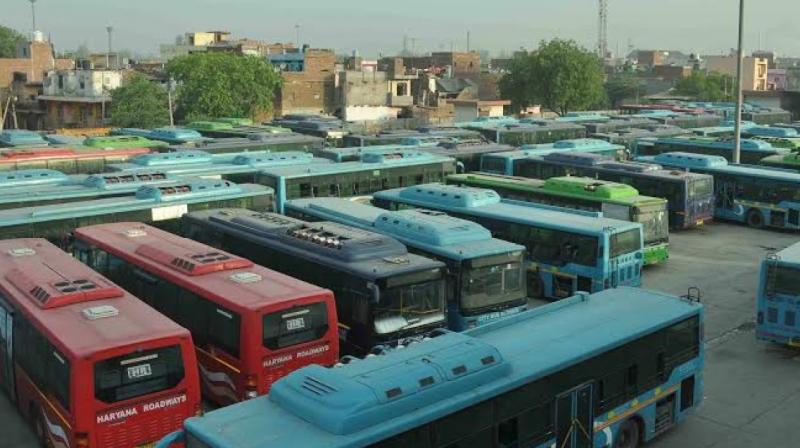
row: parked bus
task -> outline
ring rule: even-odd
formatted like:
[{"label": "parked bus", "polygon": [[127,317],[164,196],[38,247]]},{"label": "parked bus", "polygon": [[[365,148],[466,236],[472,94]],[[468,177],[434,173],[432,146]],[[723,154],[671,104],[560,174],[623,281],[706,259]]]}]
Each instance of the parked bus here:
[{"label": "parked bus", "polygon": [[[734,142],[732,137],[728,138],[670,137],[671,138],[641,139],[637,141],[634,152],[638,156],[653,156],[670,152],[682,152],[723,157],[730,161],[732,160]],[[775,148],[765,141],[749,139],[741,139],[741,163],[756,164],[762,159],[769,156],[784,154],[790,151],[783,148]]]},{"label": "parked bus", "polygon": [[800,323],[797,318],[800,313],[800,259],[800,242],[776,253],[769,254],[761,263],[759,286],[757,300],[757,318],[756,335],[759,340],[794,347],[800,347]]},{"label": "parked bus", "polygon": [[800,230],[800,172],[753,166],[729,164],[723,157],[674,152],[646,159],[665,166],[713,176],[715,188],[716,206],[716,218],[745,223],[754,228],[768,227],[796,230]]},{"label": "parked bus", "polygon": [[0,387],[9,397],[26,420],[31,423],[41,447],[127,448],[150,446],[170,432],[180,428],[185,418],[201,413],[200,389],[191,337],[188,331],[182,328],[45,240],[33,238],[0,240]]},{"label": "parked bus", "polygon": [[37,132],[27,130],[15,129],[8,129],[6,130],[0,130],[0,148],[47,147],[49,143],[44,139],[42,135]]},{"label": "parked bus", "polygon": [[525,145],[514,151],[483,155],[479,171],[494,174],[513,175],[519,162],[532,156],[542,156],[553,153],[562,152],[591,153],[611,157],[617,160],[627,160],[628,153],[624,146],[613,144],[599,139],[578,139],[574,140],[564,140],[549,144]]},{"label": "parked bus", "polygon": [[375,135],[370,135],[350,134],[343,137],[343,145],[347,147],[362,147],[375,146],[398,145],[404,145],[408,144],[407,139],[411,140],[430,141],[430,139],[465,140],[481,139],[480,133],[475,131],[461,128],[438,128],[435,127],[421,130],[401,130],[385,131]]},{"label": "parked bus", "polygon": [[590,295],[581,295],[462,333],[443,332],[429,340],[330,370],[310,365],[277,382],[269,396],[186,420],[183,430],[164,439],[156,447],[165,448],[173,441],[185,441],[187,448],[261,448],[271,446],[297,446],[305,448],[505,447],[536,448],[636,448],[657,438],[689,417],[703,401],[704,344],[703,339],[704,309],[699,303],[669,295],[632,288],[621,288]]},{"label": "parked bus", "polygon": [[491,122],[472,122],[464,126],[468,129],[480,132],[484,138],[496,143],[508,145],[516,147],[528,144],[544,144],[569,139],[581,139],[586,137],[587,133],[585,127],[578,123],[542,121],[538,122],[495,123]]},{"label": "parked bus", "polygon": [[456,173],[456,163],[454,159],[417,151],[406,150],[390,153],[364,154],[361,162],[350,162],[323,164],[308,164],[270,168],[262,170],[257,177],[257,183],[273,188],[275,192],[276,211],[282,214],[286,200],[310,197],[350,197],[367,195],[386,189],[432,182],[443,182],[447,175]]},{"label": "parked bus", "polygon": [[369,205],[338,198],[311,198],[288,201],[285,207],[287,215],[311,221],[333,221],[388,235],[397,239],[408,247],[412,252],[444,262],[446,266],[448,310],[448,325],[451,330],[458,331],[477,326],[498,318],[524,311],[527,305],[524,260],[525,247],[520,245],[493,238],[491,232],[474,222],[448,216],[441,212],[425,210],[407,210],[391,212]]},{"label": "parked bus", "polygon": [[200,133],[193,129],[174,127],[163,127],[152,129],[126,128],[118,128],[111,131],[111,135],[125,135],[138,136],[153,140],[163,141],[169,144],[181,144],[207,140],[207,138],[202,136]]},{"label": "parked bus", "polygon": [[767,157],[761,160],[759,164],[771,168],[776,168],[800,171],[800,152],[791,152],[793,153]]},{"label": "parked bus", "polygon": [[325,142],[322,138],[296,133],[282,133],[254,132],[243,136],[211,139],[191,142],[167,147],[168,151],[183,151],[189,149],[197,149],[214,154],[236,153],[246,151],[272,151],[276,152],[295,151],[310,151],[322,148]]},{"label": "parked bus", "polygon": [[474,221],[489,229],[497,237],[527,247],[527,277],[529,294],[537,298],[562,299],[571,296],[577,291],[595,292],[623,285],[640,286],[643,260],[642,228],[641,224],[599,217],[594,213],[543,205],[501,199],[497,193],[491,190],[435,184],[429,184],[374,193],[373,202],[376,206],[391,210],[418,208],[442,211],[451,215]]},{"label": "parked bus", "polygon": [[32,169],[50,169],[60,171],[66,174],[81,174],[104,172],[109,164],[125,162],[137,156],[150,153],[150,148],[134,148],[102,149],[86,147],[80,147],[70,148],[52,147],[50,148],[13,149],[0,151],[0,171]]},{"label": "parked bus", "polygon": [[686,229],[695,227],[711,221],[714,215],[714,186],[713,177],[709,175],[666,169],[658,165],[627,161],[617,162],[610,158],[595,154],[563,153],[554,153],[546,155],[530,157],[520,162],[515,169],[514,175],[527,178],[548,179],[552,177],[571,176],[593,177],[604,180],[626,184],[636,188],[641,194],[667,199],[669,206],[669,224],[672,229]]},{"label": "parked bus", "polygon": [[333,365],[338,359],[337,319],[333,295],[330,291],[256,265],[250,261],[141,223],[120,222],[79,228],[74,231],[75,242],[73,252],[77,258],[112,280],[191,332],[195,345],[204,396],[217,405],[225,405],[267,393],[274,382],[292,371],[309,364]]},{"label": "parked bus", "polygon": [[176,152],[144,155],[133,159],[127,163],[114,164],[109,166],[109,171],[118,174],[135,174],[155,170],[172,175],[187,176],[228,180],[239,183],[256,182],[258,178],[257,174],[264,169],[277,166],[294,165],[306,166],[313,163],[332,163],[325,159],[315,158],[310,153],[291,151],[273,153],[262,151],[231,153],[213,154],[197,150],[188,150]]},{"label": "parked bus", "polygon": [[115,136],[100,136],[88,137],[83,141],[83,145],[88,147],[109,149],[118,148],[147,148],[157,150],[168,147],[166,142],[154,140],[139,136],[121,135]]},{"label": "parked bus", "polygon": [[407,249],[395,239],[350,227],[328,222],[313,224],[271,213],[258,213],[241,209],[220,209],[193,213],[183,219],[183,233],[192,238],[252,259],[268,267],[330,289],[334,292],[339,320],[339,335],[342,352],[351,355],[364,355],[377,345],[390,344],[446,326],[444,265],[440,262],[408,253]]},{"label": "parked bus", "polygon": [[235,184],[227,181],[186,179],[181,182],[143,186],[134,195],[82,201],[0,210],[0,238],[44,237],[64,247],[69,246],[71,232],[76,228],[89,225],[122,221],[132,221],[150,223],[168,229],[178,229],[177,219],[187,212],[212,208],[229,207],[247,208],[261,211],[272,210],[273,194],[271,189],[259,185]]},{"label": "parked bus", "polygon": [[29,207],[122,196],[132,196],[143,186],[178,182],[180,179],[176,176],[157,171],[144,171],[133,174],[106,173],[87,175],[68,175],[54,170],[40,169],[0,172],[0,209]]},{"label": "parked bus", "polygon": [[634,188],[628,185],[582,177],[559,177],[543,180],[475,173],[448,176],[447,183],[455,185],[490,189],[496,191],[502,198],[584,210],[602,212],[604,217],[642,223],[644,235],[644,265],[650,265],[665,262],[669,256],[669,239],[668,204],[666,199],[643,196]]}]

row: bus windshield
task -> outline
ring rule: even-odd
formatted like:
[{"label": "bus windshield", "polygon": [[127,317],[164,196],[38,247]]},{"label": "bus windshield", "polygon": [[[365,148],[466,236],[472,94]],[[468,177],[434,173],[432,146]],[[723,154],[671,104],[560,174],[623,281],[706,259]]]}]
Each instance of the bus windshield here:
[{"label": "bus windshield", "polygon": [[[800,269],[786,266],[779,266],[774,274],[775,278],[774,287],[772,293],[790,296],[800,296],[800,281],[797,280],[800,278]],[[776,269],[774,266],[772,269]]]},{"label": "bus windshield", "polygon": [[271,350],[276,350],[316,340],[322,338],[328,331],[328,314],[325,302],[319,302],[310,305],[294,307],[276,312],[265,314],[263,318],[263,346]]},{"label": "bus windshield", "polygon": [[462,294],[460,307],[463,311],[478,310],[497,306],[510,301],[518,301],[523,295],[523,269],[521,263],[516,262],[475,268],[464,272],[462,276]]},{"label": "bus windshield", "polygon": [[649,207],[642,207],[638,208],[635,221],[643,224],[644,239],[645,243],[664,241],[668,240],[669,229],[668,214],[665,206],[653,206]]},{"label": "bus windshield", "polygon": [[176,345],[154,350],[138,351],[131,353],[97,362],[94,367],[95,389],[95,398],[105,403],[114,403],[163,391],[176,387],[184,378],[184,365],[180,347]]},{"label": "bus windshield", "polygon": [[642,247],[641,235],[639,229],[634,229],[611,235],[610,258],[615,258],[621,255],[637,251],[641,249]]},{"label": "bus windshield", "polygon": [[439,280],[400,286],[388,289],[381,294],[380,301],[375,307],[375,314],[374,323],[376,334],[388,334],[400,331],[432,324],[443,321],[445,317],[443,282]]},{"label": "bus windshield", "polygon": [[706,179],[698,179],[693,181],[690,186],[689,197],[692,198],[699,198],[708,197],[713,194],[713,179],[710,178]]}]

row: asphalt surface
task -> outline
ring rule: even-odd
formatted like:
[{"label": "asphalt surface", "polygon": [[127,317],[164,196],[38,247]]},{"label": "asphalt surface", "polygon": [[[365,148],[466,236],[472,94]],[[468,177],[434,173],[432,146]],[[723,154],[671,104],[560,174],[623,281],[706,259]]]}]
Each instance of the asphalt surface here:
[{"label": "asphalt surface", "polygon": [[[754,335],[754,315],[759,262],[768,250],[780,249],[799,241],[800,235],[768,231],[760,231],[729,224],[713,224],[699,230],[677,233],[671,236],[671,258],[668,263],[645,270],[645,287],[675,294],[685,294],[690,286],[700,287],[706,310],[705,332],[707,356],[704,403],[692,417],[647,446],[659,448],[728,448],[751,447],[790,448],[800,446],[800,352],[766,345],[756,341]],[[36,446],[31,432],[3,395],[0,399],[0,448],[27,448]]]}]

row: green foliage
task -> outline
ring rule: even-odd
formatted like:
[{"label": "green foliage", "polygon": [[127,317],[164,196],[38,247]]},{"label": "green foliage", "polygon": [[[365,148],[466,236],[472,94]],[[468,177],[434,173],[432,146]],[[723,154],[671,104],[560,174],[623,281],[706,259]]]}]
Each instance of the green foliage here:
[{"label": "green foliage", "polygon": [[628,73],[620,73],[609,77],[605,84],[605,92],[610,103],[610,106],[615,108],[620,106],[624,100],[636,97],[639,92],[640,84],[638,78]]},{"label": "green foliage", "polygon": [[16,57],[17,46],[22,42],[25,41],[25,37],[15,30],[4,26],[0,25],[0,58],[12,58]]},{"label": "green foliage", "polygon": [[197,53],[179,57],[170,61],[166,70],[179,84],[176,115],[189,121],[232,116],[256,118],[258,115],[271,111],[275,91],[280,87],[282,79],[269,63],[262,58],[251,56],[242,56],[229,53],[212,52],[208,53]]},{"label": "green foliage", "polygon": [[563,115],[571,111],[584,110],[595,107],[604,101],[603,74],[600,60],[592,53],[571,40],[554,39],[548,42],[544,40],[535,52],[515,57],[511,64],[509,73],[500,80],[501,97],[512,100],[512,106],[516,111],[537,103],[550,110]]},{"label": "green foliage", "polygon": [[735,79],[731,76],[714,72],[708,73],[695,70],[691,75],[676,82],[674,89],[676,94],[692,97],[701,101],[735,101],[735,94]]},{"label": "green foliage", "polygon": [[144,76],[140,74],[133,74],[124,85],[111,91],[112,101],[110,108],[110,113],[112,124],[119,127],[133,127],[150,128],[169,125],[168,99],[166,90],[160,86],[150,81]]}]

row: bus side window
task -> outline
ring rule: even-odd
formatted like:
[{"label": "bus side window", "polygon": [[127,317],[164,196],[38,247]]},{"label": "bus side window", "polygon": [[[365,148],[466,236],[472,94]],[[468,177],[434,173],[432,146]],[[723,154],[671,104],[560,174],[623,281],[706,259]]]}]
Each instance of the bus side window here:
[{"label": "bus side window", "polygon": [[459,448],[486,447],[493,446],[492,436],[493,432],[493,401],[489,400],[472,406],[466,409],[445,417],[433,423],[433,443],[435,447]]},{"label": "bus side window", "polygon": [[240,318],[239,314],[216,305],[212,305],[208,317],[208,342],[216,347],[221,349],[235,358],[239,358],[240,336]]},{"label": "bus side window", "polygon": [[174,317],[175,321],[189,330],[192,336],[194,342],[197,346],[204,347],[208,344],[208,324],[207,319],[209,304],[203,299],[189,291],[181,289],[177,298]]}]

